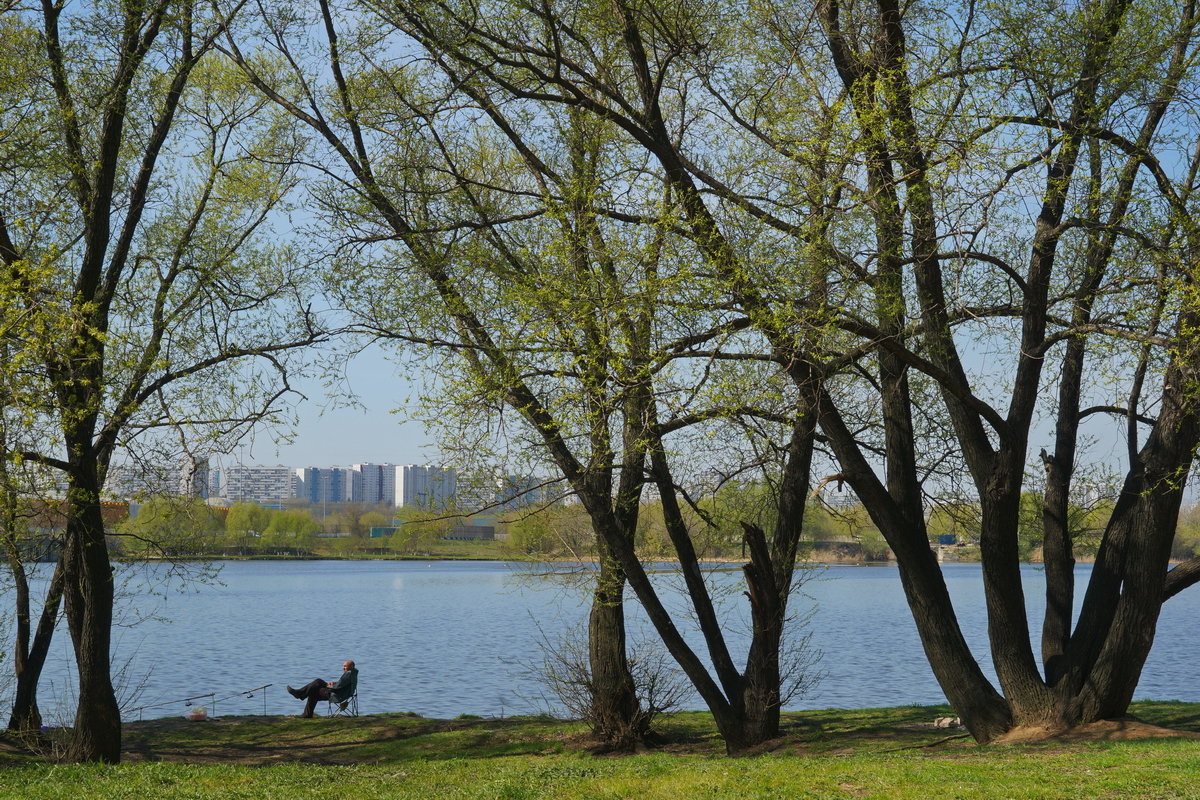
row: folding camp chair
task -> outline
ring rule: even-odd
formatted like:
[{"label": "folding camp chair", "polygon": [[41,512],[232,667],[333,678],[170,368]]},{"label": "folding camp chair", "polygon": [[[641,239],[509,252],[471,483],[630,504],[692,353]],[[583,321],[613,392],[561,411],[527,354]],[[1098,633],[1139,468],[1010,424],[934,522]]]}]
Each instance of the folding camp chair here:
[{"label": "folding camp chair", "polygon": [[332,694],[327,701],[327,716],[351,716],[355,717],[359,715],[359,710],[357,688],[357,681],[358,677],[356,672],[353,677],[353,681],[351,685],[351,695],[340,701],[333,700]]}]

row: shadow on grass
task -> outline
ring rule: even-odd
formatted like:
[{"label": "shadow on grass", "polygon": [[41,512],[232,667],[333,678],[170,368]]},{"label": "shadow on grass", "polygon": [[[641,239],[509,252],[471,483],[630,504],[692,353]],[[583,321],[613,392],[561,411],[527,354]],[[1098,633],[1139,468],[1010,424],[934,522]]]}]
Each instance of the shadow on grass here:
[{"label": "shadow on grass", "polygon": [[535,718],[447,720],[427,719],[406,713],[348,718],[228,717],[196,723],[175,719],[130,723],[125,726],[123,749],[127,761],[176,761],[263,765],[292,762],[319,764],[380,764],[422,759],[492,758],[505,756],[556,753],[570,748],[571,740],[587,733],[578,723]]},{"label": "shadow on grass", "polygon": [[1129,711],[1130,716],[1146,723],[1184,731],[1200,732],[1200,704],[1184,703],[1176,701],[1139,701],[1131,704]]},{"label": "shadow on grass", "polygon": [[[594,753],[597,743],[583,723],[540,717],[514,717],[502,719],[430,719],[407,713],[355,717],[302,719],[279,716],[228,716],[195,722],[177,717],[126,723],[123,730],[123,760],[130,763],[158,761],[262,766],[295,762],[321,765],[396,764],[415,760],[488,759],[514,756]],[[904,708],[880,710],[836,710],[787,713],[782,716],[779,737],[756,748],[747,755],[775,752],[809,754],[919,746],[945,734],[931,729],[932,716],[947,712],[938,708]],[[661,717],[647,750],[679,755],[722,756],[726,751],[708,713],[684,712]],[[39,761],[13,741],[0,748],[0,766]]]},{"label": "shadow on grass", "polygon": [[[275,716],[230,716],[195,722],[174,718],[126,723],[123,731],[123,759],[128,762],[177,762],[255,766],[294,763],[325,765],[385,765],[416,761],[487,759],[519,756],[593,753],[596,743],[583,723],[540,717],[513,717],[502,719],[430,719],[403,713],[355,717],[303,719]],[[877,709],[838,709],[784,713],[779,737],[754,749],[749,755],[775,753],[783,755],[818,755],[864,754],[920,749],[952,756],[979,747],[960,730],[935,727],[934,719],[953,715],[947,706]],[[649,751],[706,758],[724,756],[725,749],[708,713],[684,712],[660,717]],[[1200,731],[1200,704],[1142,702],[1133,705],[1130,715],[1147,723],[1183,731]],[[0,736],[0,767],[38,760]]]}]

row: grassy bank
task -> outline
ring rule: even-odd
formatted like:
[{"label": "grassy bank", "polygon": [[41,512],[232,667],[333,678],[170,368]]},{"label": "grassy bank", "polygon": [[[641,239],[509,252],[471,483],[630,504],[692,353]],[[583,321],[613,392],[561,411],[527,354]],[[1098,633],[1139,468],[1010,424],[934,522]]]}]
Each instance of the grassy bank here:
[{"label": "grassy bank", "polygon": [[0,754],[0,796],[18,798],[439,798],[567,798],[635,798],[642,800],[701,798],[1075,798],[1087,797],[1200,798],[1195,776],[1200,752],[1200,705],[1140,702],[1132,711],[1143,722],[1178,729],[1189,736],[1167,736],[1140,723],[1109,724],[1085,738],[1067,737],[1042,743],[980,747],[959,732],[933,728],[933,718],[949,713],[943,707],[807,712],[786,715],[783,736],[750,758],[727,759],[706,714],[677,714],[662,721],[660,739],[650,752],[629,756],[594,756],[580,724],[543,719],[433,720],[408,715],[306,720],[271,717],[235,717],[192,723],[177,719],[131,723],[126,730],[125,763],[117,766],[52,765],[7,745]]}]

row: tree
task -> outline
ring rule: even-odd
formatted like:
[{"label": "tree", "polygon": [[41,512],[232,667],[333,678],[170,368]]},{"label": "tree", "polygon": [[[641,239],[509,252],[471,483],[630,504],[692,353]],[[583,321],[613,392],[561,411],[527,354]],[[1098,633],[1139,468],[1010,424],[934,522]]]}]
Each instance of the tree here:
[{"label": "tree", "polygon": [[[727,481],[712,491],[709,502],[699,504],[707,516],[708,525],[712,528],[716,543],[724,548],[737,548],[743,545],[741,523],[748,523],[763,527],[769,527],[776,502],[775,495],[770,486],[760,483],[750,483],[739,481]],[[811,515],[806,513],[806,518],[811,524]],[[740,553],[744,558],[744,550]]]},{"label": "tree", "polygon": [[376,511],[367,511],[358,516],[358,526],[360,530],[369,535],[372,528],[383,527],[389,526],[391,522],[391,518],[383,513]]},{"label": "tree", "polygon": [[397,519],[400,524],[391,541],[391,547],[396,552],[406,554],[426,553],[437,540],[443,538],[453,520],[438,512],[424,510],[417,508],[398,508]]},{"label": "tree", "polygon": [[140,506],[135,516],[119,525],[117,534],[134,543],[124,551],[133,555],[159,555],[169,557],[194,555],[208,551],[221,525],[211,508],[202,501],[180,497],[159,496],[150,498]]},{"label": "tree", "polygon": [[378,511],[365,511],[357,517],[357,529],[361,532],[361,536],[369,542],[372,553],[385,554],[391,547],[389,540],[390,534],[386,536],[373,536],[373,529],[391,527],[392,521],[390,517]]},{"label": "tree", "polygon": [[378,511],[366,511],[357,516],[357,530],[365,537],[370,537],[374,528],[385,528],[391,526],[392,522],[392,517]]},{"label": "tree", "polygon": [[[562,105],[569,119],[592,117],[610,139],[608,147],[623,136],[658,162],[643,169],[665,188],[664,200],[646,209],[608,211],[612,219],[645,221],[689,242],[682,249],[705,268],[687,272],[686,311],[667,318],[683,320],[680,338],[660,345],[664,352],[700,361],[692,370],[680,369],[680,380],[707,383],[711,364],[784,363],[798,389],[777,392],[777,403],[789,411],[767,417],[779,423],[772,463],[779,470],[772,529],[744,526],[751,563],[745,569],[754,634],[744,669],[733,662],[700,567],[668,449],[667,439],[706,419],[752,417],[759,394],[778,390],[770,379],[711,385],[729,390],[713,408],[668,410],[654,398],[663,390],[650,372],[639,405],[625,405],[625,417],[650,421],[640,434],[644,468],[660,497],[667,535],[679,560],[714,669],[711,673],[682,635],[648,579],[631,542],[599,533],[611,556],[618,561],[665,644],[711,709],[729,750],[734,753],[776,734],[780,704],[779,650],[793,579],[815,439],[814,402],[819,384],[805,349],[823,335],[823,325],[792,328],[790,311],[779,316],[748,278],[780,264],[780,254],[766,242],[754,242],[754,255],[763,261],[740,260],[707,211],[704,200],[679,158],[676,143],[705,133],[697,115],[667,123],[667,100],[687,97],[686,79],[676,84],[671,65],[687,62],[699,42],[721,27],[720,14],[691,13],[692,9],[634,9],[619,3],[608,9],[582,9],[568,3],[531,8],[489,6],[482,25],[470,4],[432,3],[383,12],[391,22],[417,40],[456,78],[472,76],[465,89],[480,107],[494,117],[500,103]],[[812,289],[806,301],[819,308],[823,301],[819,275],[793,275],[788,283]],[[749,343],[736,335],[754,323],[759,327]],[[498,127],[513,132],[515,124],[499,121]],[[653,20],[645,31],[637,26],[646,19]],[[641,164],[635,150],[626,157]]]},{"label": "tree", "polygon": [[270,520],[270,511],[254,503],[242,502],[235,502],[226,514],[225,529],[228,543],[244,554],[248,548],[254,545],[266,530]]},{"label": "tree", "polygon": [[[475,279],[451,277],[447,250],[457,239],[454,220],[448,224],[438,216],[438,170],[429,159],[450,156],[422,128],[421,110],[405,108],[420,99],[397,92],[405,76],[371,66],[372,52],[346,49],[328,3],[321,3],[319,23],[326,33],[324,69],[334,78],[328,94],[310,89],[318,75],[299,71],[310,55],[288,38],[300,34],[290,12],[264,14],[265,39],[284,53],[296,74],[273,74],[267,59],[246,57],[231,39],[230,52],[263,93],[308,126],[327,144],[334,158],[324,162],[333,186],[353,186],[354,195],[344,198],[331,190],[320,197],[333,218],[350,220],[351,230],[368,229],[370,237],[402,244],[420,281],[411,283],[426,301],[398,305],[394,280],[380,293],[362,274],[338,281],[350,307],[371,335],[428,345],[443,341],[464,357],[465,372],[479,389],[477,395],[487,406],[508,402],[539,419],[570,474],[568,479],[591,513],[594,525],[611,530],[610,537],[631,536],[644,478],[641,467],[644,449],[636,440],[638,429],[628,424],[619,436],[632,445],[622,463],[614,461],[608,427],[613,418],[611,378],[602,367],[603,351],[609,344],[603,332],[580,317],[583,307],[565,307],[566,316],[536,324],[534,333],[572,337],[578,329],[590,350],[581,364],[589,394],[578,404],[579,417],[558,419],[534,385],[553,382],[526,372],[529,353],[495,346],[495,337],[503,335],[494,313],[517,293],[535,287],[531,281],[510,282],[526,268],[512,258],[520,254],[502,242],[465,243],[460,256],[467,272],[477,274],[479,291],[471,289]],[[596,696],[597,734],[627,747],[641,738],[633,684],[624,652],[623,575],[614,560],[602,552],[591,624],[593,682],[600,688]],[[582,245],[591,236],[582,228],[557,245],[573,249],[578,259],[563,258],[578,280],[588,280],[601,288],[614,282],[600,271],[593,277],[582,274],[596,267]],[[491,215],[483,187],[464,184],[448,211],[465,215],[471,227]],[[560,181],[579,180],[590,155],[580,133],[574,168]],[[485,265],[493,245],[500,246],[503,277],[488,277]],[[583,455],[573,452],[559,426],[568,425],[579,432]],[[587,210],[561,208],[562,215],[587,227]],[[547,184],[555,175],[542,172],[521,181]],[[555,300],[542,288],[543,307],[532,312],[535,318]],[[410,547],[409,521],[396,536]],[[500,305],[485,297],[495,290],[507,295]],[[502,167],[508,171],[524,169],[519,161]],[[359,40],[369,48],[376,43],[369,37]],[[347,62],[362,70],[347,74]],[[464,168],[450,160],[450,171]],[[422,325],[432,317],[429,333]]]},{"label": "tree", "polygon": [[321,526],[307,511],[277,511],[271,515],[263,537],[265,544],[276,550],[291,550],[295,555],[299,555],[304,551],[310,549],[317,533],[321,531]]},{"label": "tree", "polygon": [[[21,345],[22,378],[48,402],[38,407],[56,432],[21,456],[62,473],[66,519],[61,558],[66,619],[78,668],[78,704],[69,755],[80,760],[119,761],[120,717],[108,668],[114,592],[100,496],[114,454],[140,446],[158,450],[172,442],[224,451],[254,422],[272,419],[286,391],[292,352],[325,337],[295,276],[291,253],[263,237],[272,211],[279,210],[294,185],[290,169],[273,166],[293,162],[298,144],[210,53],[228,18],[207,6],[173,0],[66,10],[66,4],[47,0],[37,13],[17,8],[4,13],[3,27],[32,45],[3,68],[20,71],[21,80],[4,84],[4,106],[20,112],[5,116],[3,190],[0,205],[0,254],[17,326],[9,332]],[[29,150],[26,135],[36,134],[37,149]]]},{"label": "tree", "polygon": [[587,513],[576,505],[555,505],[521,512],[517,518],[508,523],[508,539],[505,545],[523,556],[559,556],[581,560],[594,556],[594,536]]},{"label": "tree", "polygon": [[[1176,156],[1196,140],[1179,88],[1192,78],[1196,9],[1187,3],[1170,22],[1148,27],[1157,10],[1135,3],[1087,3],[1046,20],[1033,6],[975,7],[962,18],[882,0],[869,6],[824,2],[816,10],[820,29],[790,20],[784,4],[768,8],[764,28],[773,35],[773,57],[789,69],[769,91],[796,85],[819,94],[813,105],[832,121],[828,138],[804,139],[805,123],[764,113],[759,92],[739,95],[717,70],[708,84],[733,124],[808,182],[791,184],[793,195],[808,192],[828,172],[830,145],[837,146],[840,210],[820,241],[842,294],[836,325],[848,334],[862,382],[827,381],[820,403],[820,426],[842,470],[896,554],[922,642],[943,688],[973,735],[985,742],[1016,724],[1064,726],[1123,712],[1132,695],[1162,600],[1196,580],[1190,564],[1167,572],[1166,544],[1196,441],[1193,392],[1194,228],[1189,207],[1196,164]],[[993,659],[1001,690],[986,680],[963,640],[940,571],[928,547],[927,488],[961,470],[978,510]],[[1086,419],[1114,413],[1128,425],[1127,475],[1100,544],[1089,590],[1072,631],[1074,543],[1070,509]],[[1040,411],[1052,420],[1055,445],[1035,462],[1047,478],[1042,522],[1047,572],[1047,610],[1039,671],[1028,634],[1019,567],[1020,504]],[[737,187],[687,154],[688,171],[707,190],[779,231],[787,229],[773,195]],[[926,446],[939,440],[952,445],[944,456]],[[1052,408],[1043,402],[1052,385],[1059,393]],[[987,372],[976,366],[979,351],[988,352]],[[1123,389],[1105,385],[1115,374],[1127,381]],[[1124,392],[1124,405],[1100,399]]]},{"label": "tree", "polygon": [[[1189,298],[1194,233],[1187,206],[1194,164],[1170,177],[1156,154],[1186,133],[1170,115],[1194,54],[1196,16],[1190,3],[1147,39],[1146,20],[1157,12],[1134,3],[1087,3],[1054,19],[1049,30],[1030,27],[1032,8],[1016,7],[983,15],[957,39],[921,39],[920,17],[883,0],[868,11],[826,3],[820,9],[825,41],[861,139],[867,182],[862,188],[878,245],[874,287],[911,281],[912,296],[876,292],[878,310],[866,328],[884,334],[880,363],[886,355],[935,386],[980,506],[980,539],[992,650],[1001,692],[981,674],[961,638],[945,588],[923,541],[911,419],[921,411],[903,376],[880,373],[883,423],[889,449],[886,485],[877,478],[832,402],[821,422],[851,482],[897,555],[919,630],[938,679],[971,732],[985,742],[1014,725],[1070,725],[1122,713],[1132,696],[1162,600],[1188,583],[1185,573],[1167,573],[1168,538],[1196,441],[1192,391],[1194,302]],[[1093,413],[1120,413],[1128,423],[1128,470],[1123,491],[1102,539],[1090,587],[1074,627],[1073,545],[1069,508],[1083,421]],[[1039,401],[1054,377],[1057,381],[1053,452],[1041,451],[1046,483],[1043,519],[1048,602],[1039,672],[1028,633],[1018,561],[1019,511]],[[1129,378],[1125,407],[1084,405],[1089,391],[1088,359],[1113,359],[1101,349],[1105,340],[1138,342],[1133,358],[1115,358]],[[1017,346],[1006,346],[1008,395],[994,403],[968,368],[967,348],[1010,326]],[[1022,234],[981,236],[993,227],[1022,225],[1023,196],[1011,196],[1014,185],[1036,187],[1041,203]],[[994,169],[992,183],[953,173],[963,141],[972,143],[970,162]],[[1161,353],[1156,420],[1142,411],[1154,347]],[[989,207],[964,214],[968,202],[981,196]],[[961,69],[938,73],[946,58],[956,59]],[[1070,59],[1061,59],[1063,40],[1075,42]],[[951,234],[951,228],[979,232],[972,238]],[[1043,368],[1057,354],[1056,374]],[[1150,434],[1139,447],[1141,426]]]},{"label": "tree", "polygon": [[[919,633],[943,689],[975,737],[986,742],[1015,725],[1069,725],[1123,712],[1132,695],[1162,601],[1200,579],[1200,562],[1167,569],[1170,538],[1198,435],[1195,414],[1195,125],[1185,98],[1194,81],[1197,13],[1189,1],[1164,17],[1153,3],[1091,1],[1047,16],[1040,5],[969,6],[960,14],[884,0],[865,5],[824,0],[811,15],[782,2],[722,13],[720,8],[619,2],[597,12],[566,3],[521,7],[449,2],[410,4],[391,16],[470,85],[486,82],[501,96],[545,103],[605,120],[656,160],[678,203],[674,229],[689,235],[732,304],[763,339],[800,396],[797,431],[815,419],[841,470],[895,554]],[[988,681],[963,639],[926,527],[929,498],[952,490],[977,503],[992,650],[1000,688]],[[1112,414],[1127,427],[1126,478],[1099,545],[1089,590],[1074,626],[1074,546],[1069,515],[1088,420]],[[1044,535],[1048,602],[1039,670],[1028,633],[1019,567],[1019,511],[1028,469],[1045,474]],[[1039,415],[1052,421],[1054,446],[1033,458]],[[761,260],[764,241],[795,258]]]}]

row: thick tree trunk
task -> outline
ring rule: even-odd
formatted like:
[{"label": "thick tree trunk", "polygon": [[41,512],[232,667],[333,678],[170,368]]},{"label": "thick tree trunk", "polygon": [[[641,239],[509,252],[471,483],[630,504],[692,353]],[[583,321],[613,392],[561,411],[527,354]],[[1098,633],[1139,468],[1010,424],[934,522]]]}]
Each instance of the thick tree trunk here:
[{"label": "thick tree trunk", "polygon": [[[1043,680],[1033,648],[1026,611],[1017,535],[1020,505],[1022,461],[1004,446],[995,460],[997,465],[986,484],[987,490],[981,498],[981,555],[990,649],[1001,687],[1011,709],[1015,725],[1045,724],[1053,720],[1053,696]],[[1018,445],[1016,452],[1023,453],[1025,447]]]},{"label": "thick tree trunk", "polygon": [[743,568],[751,611],[752,637],[745,668],[742,700],[744,737],[750,746],[778,737],[782,696],[780,654],[786,610],[786,594],[779,591],[763,531],[758,527],[743,523],[745,539],[750,551],[751,563]]},{"label": "thick tree trunk", "polygon": [[75,761],[119,763],[121,750],[121,724],[120,713],[110,675],[110,652],[114,594],[113,575],[106,544],[97,488],[94,481],[88,486],[73,485],[69,495],[69,513],[64,554],[64,593],[65,609],[78,669],[78,704],[68,757]]},{"label": "thick tree trunk", "polygon": [[995,689],[982,671],[967,645],[959,624],[935,554],[926,546],[927,555],[912,556],[899,564],[902,582],[924,651],[939,684],[964,725],[978,742],[988,742],[1012,727],[1012,714],[1007,702]]},{"label": "thick tree trunk", "polygon": [[[623,605],[625,578],[623,571],[608,556],[602,556],[600,571],[594,590],[589,617],[589,654],[593,733],[615,749],[629,751],[645,740],[647,717],[642,713],[628,659],[624,610]],[[600,542],[602,552],[606,549]]]}]

